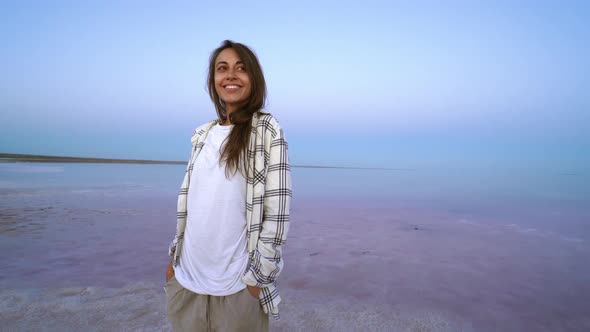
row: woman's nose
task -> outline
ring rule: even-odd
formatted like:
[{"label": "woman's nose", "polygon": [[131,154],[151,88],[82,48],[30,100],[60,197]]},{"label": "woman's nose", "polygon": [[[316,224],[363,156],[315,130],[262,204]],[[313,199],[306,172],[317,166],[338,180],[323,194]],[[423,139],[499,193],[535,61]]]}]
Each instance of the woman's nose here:
[{"label": "woman's nose", "polygon": [[233,70],[229,70],[227,71],[226,80],[232,80],[236,78],[235,73]]}]

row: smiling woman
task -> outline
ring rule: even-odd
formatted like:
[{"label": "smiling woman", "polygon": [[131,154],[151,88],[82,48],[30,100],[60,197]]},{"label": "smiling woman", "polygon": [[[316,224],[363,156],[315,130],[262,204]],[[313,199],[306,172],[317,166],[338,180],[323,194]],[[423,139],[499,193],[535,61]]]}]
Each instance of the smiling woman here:
[{"label": "smiling woman", "polygon": [[217,111],[218,118],[195,129],[192,138],[192,151],[178,198],[178,208],[176,234],[169,248],[171,259],[166,272],[166,286],[168,317],[175,331],[268,331],[268,313],[278,318],[278,305],[281,299],[274,283],[283,268],[282,248],[288,232],[291,185],[287,143],[278,121],[270,114],[261,112],[266,96],[266,86],[261,67],[254,53],[243,44],[226,41],[210,56],[208,83],[209,93]]}]

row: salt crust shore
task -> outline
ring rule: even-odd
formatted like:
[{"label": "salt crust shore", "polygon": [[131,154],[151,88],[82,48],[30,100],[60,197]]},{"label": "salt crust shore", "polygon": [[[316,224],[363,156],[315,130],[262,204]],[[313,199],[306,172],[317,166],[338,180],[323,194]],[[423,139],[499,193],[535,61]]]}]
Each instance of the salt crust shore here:
[{"label": "salt crust shore", "polygon": [[[527,221],[516,215],[510,218],[491,216],[481,213],[453,212],[401,206],[365,206],[356,202],[308,202],[299,200],[292,210],[293,221],[284,255],[286,263],[279,282],[283,302],[281,306],[282,321],[271,323],[271,331],[549,331],[590,331],[590,317],[587,310],[590,297],[590,248],[585,215],[578,216],[580,227],[561,230],[541,221],[544,215],[556,216],[551,219],[577,225],[560,209],[535,207],[536,214],[526,214]],[[173,200],[160,195],[144,196],[114,188],[77,191],[9,190],[0,195],[0,331],[168,331],[161,279],[167,260],[166,250],[173,228]]]},{"label": "salt crust shore", "polygon": [[[171,331],[166,318],[164,292],[160,286],[148,283],[138,283],[121,288],[97,288],[93,287],[81,288],[39,289],[17,289],[3,290],[0,294],[0,331]],[[278,321],[271,320],[271,331],[437,331],[472,331],[454,323],[442,313],[430,312],[408,312],[392,311],[391,308],[359,304],[333,303],[316,304],[307,302],[303,297],[287,292],[288,301],[284,301],[281,305],[282,318]]]},{"label": "salt crust shore", "polygon": [[[299,223],[291,231],[289,249],[284,253],[287,263],[279,281],[282,298],[280,322],[271,321],[271,331],[504,331],[590,331],[587,305],[590,294],[590,269],[587,264],[590,250],[585,238],[573,238],[539,229],[525,228],[515,224],[494,224],[485,220],[454,219],[447,215],[419,214],[401,209],[394,211],[328,209],[312,210],[308,208],[307,215],[294,208]],[[49,232],[49,227],[62,227],[57,223],[46,223],[47,228],[21,234],[18,241],[1,242],[4,252],[20,252],[26,260],[25,268],[5,254],[7,264],[0,267],[0,331],[170,331],[165,314],[164,292],[159,281],[167,256],[160,261],[157,254],[146,249],[164,247],[165,243],[153,245],[149,234],[158,234],[142,216],[128,220],[119,218],[116,224],[131,225],[141,219],[145,232],[138,241],[122,230],[94,227],[94,234],[120,234],[127,246],[131,243],[147,247],[138,251],[142,256],[130,263],[126,256],[115,255],[125,249],[112,237],[105,243],[112,248],[107,251],[102,242],[92,243],[91,238],[83,237],[84,245],[70,241],[67,247],[79,248],[75,252],[57,248],[58,234],[72,240],[85,233],[73,226]],[[59,249],[57,261],[39,250],[28,252],[41,231],[41,239],[52,239],[50,248]],[[121,286],[105,283],[114,278],[124,282]],[[95,264],[102,256],[121,260],[107,261]],[[93,287],[68,287],[72,284]],[[46,269],[35,269],[40,263]]]}]

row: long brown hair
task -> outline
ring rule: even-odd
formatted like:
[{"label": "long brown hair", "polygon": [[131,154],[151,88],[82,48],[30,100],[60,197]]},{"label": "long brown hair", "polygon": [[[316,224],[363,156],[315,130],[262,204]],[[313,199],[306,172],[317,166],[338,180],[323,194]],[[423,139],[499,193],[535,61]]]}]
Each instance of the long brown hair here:
[{"label": "long brown hair", "polygon": [[[251,121],[254,113],[263,109],[266,101],[266,85],[262,69],[258,60],[254,52],[249,48],[243,44],[234,42],[230,40],[224,40],[221,45],[212,52],[209,60],[208,83],[208,92],[215,106],[220,123],[224,123],[227,118],[225,108],[225,104],[220,98],[215,88],[215,62],[219,54],[224,50],[228,48],[234,49],[245,66],[250,80],[251,88],[251,93],[247,102],[242,108],[231,113],[229,119],[230,123],[234,124],[221,153],[220,162],[226,162],[226,176],[239,170],[246,177],[247,164],[246,151],[248,147],[251,130]],[[239,167],[241,162],[243,167]]]}]

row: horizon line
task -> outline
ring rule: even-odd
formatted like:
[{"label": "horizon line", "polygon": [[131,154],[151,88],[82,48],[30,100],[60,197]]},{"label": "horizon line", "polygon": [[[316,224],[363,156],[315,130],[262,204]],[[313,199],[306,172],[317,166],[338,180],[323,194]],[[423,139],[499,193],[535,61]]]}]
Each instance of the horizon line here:
[{"label": "horizon line", "polygon": [[[141,159],[126,159],[106,158],[84,157],[60,156],[37,155],[27,154],[0,153],[0,162],[51,162],[74,163],[110,163],[133,164],[160,164],[179,165],[186,164],[186,161],[147,160]],[[349,169],[372,170],[384,170],[407,171],[413,171],[416,169],[406,168],[395,168],[373,167],[334,166],[312,165],[289,165],[293,168],[305,168],[328,169]]]}]

